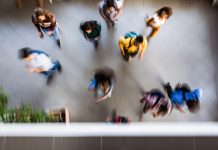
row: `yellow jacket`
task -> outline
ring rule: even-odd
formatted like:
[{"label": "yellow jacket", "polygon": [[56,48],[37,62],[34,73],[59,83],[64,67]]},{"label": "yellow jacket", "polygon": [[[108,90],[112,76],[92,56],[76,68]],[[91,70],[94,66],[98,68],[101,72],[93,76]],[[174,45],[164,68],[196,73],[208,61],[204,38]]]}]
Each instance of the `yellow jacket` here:
[{"label": "yellow jacket", "polygon": [[[119,42],[119,47],[121,51],[122,55],[125,55],[126,51],[125,51],[126,49],[128,53],[134,53],[140,51],[141,51],[139,57],[141,60],[147,46],[147,40],[145,36],[143,39],[143,43],[138,46],[135,46],[134,44],[136,37],[132,38],[132,41],[131,38],[127,38],[125,39],[124,37],[120,37]],[[131,39],[131,44],[130,42]]]}]

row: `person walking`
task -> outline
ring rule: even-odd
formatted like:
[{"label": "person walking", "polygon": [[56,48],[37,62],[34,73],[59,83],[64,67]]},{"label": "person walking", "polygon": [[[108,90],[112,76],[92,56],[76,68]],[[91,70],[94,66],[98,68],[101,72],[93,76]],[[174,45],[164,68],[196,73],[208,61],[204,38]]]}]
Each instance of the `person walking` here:
[{"label": "person walking", "polygon": [[62,67],[59,61],[58,60],[52,61],[49,55],[46,53],[40,50],[37,50],[26,47],[19,50],[19,58],[24,60],[27,63],[26,66],[27,71],[41,74],[47,77],[47,84],[50,84],[54,76],[54,73],[57,71],[61,73],[62,71]]},{"label": "person walking", "polygon": [[124,37],[120,37],[118,42],[120,50],[124,60],[130,62],[132,61],[132,58],[136,56],[139,51],[140,51],[139,58],[141,61],[143,57],[143,55],[147,46],[147,39],[143,35],[139,34],[136,32],[127,32]]},{"label": "person walking", "polygon": [[32,21],[36,28],[37,28],[40,39],[41,38],[45,37],[43,33],[47,34],[50,38],[54,39],[59,47],[60,48],[61,48],[60,37],[60,30],[57,22],[53,14],[47,10],[39,7],[34,10],[34,14],[32,16]]},{"label": "person walking", "polygon": [[101,24],[94,20],[90,20],[92,21],[87,21],[83,23],[81,23],[80,28],[81,32],[82,31],[85,38],[87,40],[93,43],[96,49],[98,45],[98,44],[101,34]]},{"label": "person walking", "polygon": [[112,114],[109,114],[107,117],[107,122],[117,124],[129,124],[131,122],[129,118],[125,116],[121,116],[116,114],[116,110],[113,110]]},{"label": "person walking", "polygon": [[116,80],[115,74],[113,70],[110,68],[103,68],[99,69],[96,69],[95,72],[94,76],[91,80],[89,84],[89,91],[93,91],[95,93],[96,101],[97,102],[99,102],[111,97],[112,93]]},{"label": "person walking", "polygon": [[154,13],[152,17],[149,18],[148,15],[145,20],[147,26],[151,27],[152,29],[151,33],[148,36],[148,40],[150,40],[150,39],[155,37],[159,31],[161,26],[166,23],[166,22],[173,13],[172,8],[170,7],[164,7],[160,9]]},{"label": "person walking", "polygon": [[171,99],[173,106],[181,112],[184,113],[184,109],[183,111],[182,107],[185,103],[186,104],[188,108],[188,110],[192,113],[194,113],[200,110],[200,101],[202,98],[203,90],[200,88],[194,89],[196,90],[191,90],[190,86],[188,84],[184,83],[182,84],[178,83],[175,88],[174,91],[172,88],[169,82],[168,83],[164,85],[164,87],[167,92],[169,98]]},{"label": "person walking", "polygon": [[140,102],[144,104],[143,109],[143,113],[151,112],[154,118],[155,117],[168,115],[171,111],[172,108],[171,101],[165,97],[163,93],[158,89],[154,89],[146,92],[145,93],[141,99]]},{"label": "person walking", "polygon": [[99,4],[98,2],[98,7],[100,15],[103,17],[107,24],[108,28],[112,27],[110,26],[114,27],[114,26],[118,21],[118,19],[122,12],[122,8],[124,3],[124,0],[100,0]]}]

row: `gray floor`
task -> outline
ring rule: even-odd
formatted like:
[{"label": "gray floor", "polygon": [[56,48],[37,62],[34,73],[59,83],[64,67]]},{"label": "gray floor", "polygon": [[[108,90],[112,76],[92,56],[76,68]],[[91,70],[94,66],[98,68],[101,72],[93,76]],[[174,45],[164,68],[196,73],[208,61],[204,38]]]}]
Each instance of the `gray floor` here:
[{"label": "gray floor", "polygon": [[[10,108],[25,103],[30,103],[36,108],[47,109],[51,107],[68,106],[70,109],[72,121],[81,122],[88,122],[105,121],[107,114],[115,107],[119,114],[127,116],[133,121],[139,121],[140,102],[140,88],[147,90],[154,88],[161,88],[160,81],[170,81],[174,86],[178,81],[189,83],[193,88],[200,87],[204,90],[201,106],[201,111],[196,114],[191,114],[187,111],[185,114],[181,114],[177,111],[173,111],[171,115],[163,118],[153,119],[151,115],[147,114],[143,117],[143,121],[217,121],[218,103],[217,90],[218,82],[217,78],[218,54],[217,50],[218,46],[217,40],[218,38],[218,9],[212,7],[210,0],[125,0],[124,11],[120,19],[116,28],[108,30],[104,21],[99,14],[96,6],[97,0],[70,0],[63,2],[57,2],[52,5],[46,3],[46,8],[54,12],[59,23],[62,29],[62,50],[59,50],[55,43],[50,39],[46,37],[42,40],[37,37],[37,33],[30,19],[32,13],[35,6],[33,1],[24,0],[24,4],[22,10],[15,9],[14,1],[10,0],[2,0],[0,8],[0,52],[1,56],[0,61],[0,84],[10,96]],[[132,30],[145,34],[147,33],[143,19],[146,13],[151,14],[159,8],[166,5],[173,7],[174,13],[167,23],[161,29],[157,37],[150,42],[146,52],[142,61],[135,59],[132,64],[125,63],[121,60],[117,42],[118,38],[126,32]],[[17,58],[17,49],[27,46],[44,50],[54,58],[59,59],[63,66],[63,73],[56,78],[53,84],[49,87],[45,85],[45,79],[37,74],[32,74],[25,72],[24,63]],[[117,77],[117,82],[111,99],[98,104],[94,102],[93,95],[87,91],[87,86],[93,69],[102,66],[109,66],[115,70]],[[102,38],[97,52],[94,50],[93,45],[85,40],[79,30],[79,25],[81,21],[95,19],[102,23]]]},{"label": "gray floor", "polygon": [[183,149],[190,150],[206,150],[204,149],[213,150],[217,150],[218,146],[217,142],[218,138],[216,137],[145,137],[97,137],[63,138],[56,138],[58,137],[50,138],[44,137],[38,138],[28,137],[30,138],[24,137],[17,138],[15,137],[8,137],[6,138],[0,138],[0,149],[3,150],[88,150],[86,149],[93,150],[112,150],[110,149],[117,150],[160,150],[158,149],[167,150],[185,150]]}]

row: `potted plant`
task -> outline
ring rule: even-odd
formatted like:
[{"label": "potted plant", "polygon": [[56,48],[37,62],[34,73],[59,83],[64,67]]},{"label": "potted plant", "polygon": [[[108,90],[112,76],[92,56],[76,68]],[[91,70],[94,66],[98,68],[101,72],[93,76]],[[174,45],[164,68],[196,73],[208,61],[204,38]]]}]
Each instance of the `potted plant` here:
[{"label": "potted plant", "polygon": [[36,123],[41,122],[39,123],[46,122],[59,122],[61,121],[52,116],[47,114],[46,111],[33,109],[31,105],[23,104],[20,105],[22,106],[18,106],[14,108],[10,109],[7,108],[8,104],[8,96],[0,87],[0,122],[11,123]]}]

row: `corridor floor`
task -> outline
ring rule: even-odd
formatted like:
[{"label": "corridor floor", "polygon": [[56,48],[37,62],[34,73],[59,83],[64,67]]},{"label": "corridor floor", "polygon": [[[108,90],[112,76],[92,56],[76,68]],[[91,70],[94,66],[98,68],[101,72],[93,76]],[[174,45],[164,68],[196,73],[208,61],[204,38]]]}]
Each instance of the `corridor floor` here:
[{"label": "corridor floor", "polygon": [[[62,30],[62,49],[60,50],[52,40],[46,37],[42,40],[38,37],[37,32],[31,21],[31,16],[35,7],[34,1],[23,0],[23,5],[21,10],[17,10],[13,0],[5,0],[0,6],[0,84],[10,96],[10,108],[25,103],[32,104],[35,108],[46,109],[53,107],[67,106],[70,110],[72,122],[105,122],[108,113],[115,107],[120,115],[128,116],[134,122],[139,121],[139,112],[141,108],[139,101],[141,96],[140,89],[149,90],[153,88],[161,88],[161,81],[165,82],[170,81],[173,86],[178,82],[185,82],[190,84],[192,88],[202,87],[203,91],[203,98],[200,112],[196,114],[191,114],[187,111],[183,115],[175,110],[168,116],[161,118],[154,118],[149,114],[144,115],[142,122],[155,121],[159,122],[166,121],[217,121],[218,117],[217,77],[218,57],[218,45],[217,41],[218,37],[218,9],[212,7],[212,3],[208,0],[125,0],[124,9],[116,27],[108,30],[106,24],[99,14],[97,7],[97,0],[71,0],[60,2],[54,2],[52,5],[47,2],[45,7],[53,12]],[[164,6],[170,6],[174,9],[174,14],[162,28],[156,38],[152,39],[149,44],[146,52],[142,61],[134,59],[132,65],[121,60],[120,53],[118,46],[118,40],[119,36],[123,35],[128,31],[136,31],[146,35],[150,30],[145,30],[145,26],[144,19],[146,14],[152,15],[158,9]],[[44,78],[37,74],[32,74],[25,71],[23,62],[18,59],[18,49],[24,47],[30,47],[46,51],[53,58],[59,59],[63,67],[63,74],[57,75],[51,86],[46,86]],[[92,94],[87,91],[88,84],[94,69],[103,66],[111,67],[116,72],[117,80],[111,99],[96,104]],[[94,19],[102,23],[102,36],[98,50],[95,51],[93,45],[85,40],[82,34],[79,30],[79,26],[82,21]]]}]

